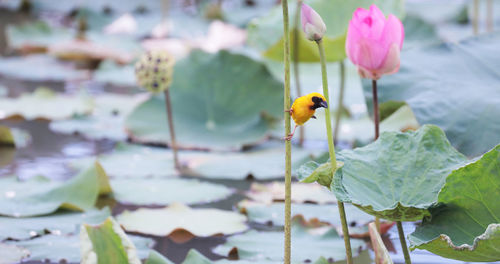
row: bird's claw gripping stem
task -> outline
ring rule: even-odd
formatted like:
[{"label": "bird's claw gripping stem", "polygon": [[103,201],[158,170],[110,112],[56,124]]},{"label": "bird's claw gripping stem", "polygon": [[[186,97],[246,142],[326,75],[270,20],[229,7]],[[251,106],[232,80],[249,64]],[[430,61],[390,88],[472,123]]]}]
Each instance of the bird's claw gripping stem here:
[{"label": "bird's claw gripping stem", "polygon": [[291,116],[293,113],[293,109],[287,109],[289,110],[284,110],[284,112],[288,112]]}]

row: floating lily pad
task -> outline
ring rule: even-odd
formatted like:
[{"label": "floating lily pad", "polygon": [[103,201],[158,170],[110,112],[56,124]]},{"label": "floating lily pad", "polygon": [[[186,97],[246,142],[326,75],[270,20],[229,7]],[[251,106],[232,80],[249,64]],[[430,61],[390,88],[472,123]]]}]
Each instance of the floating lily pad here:
[{"label": "floating lily pad", "polygon": [[[116,146],[114,151],[108,154],[101,155],[97,158],[102,165],[108,175],[113,178],[132,178],[155,177],[174,177],[179,175],[174,166],[172,151],[156,147],[148,147],[144,146],[121,143]],[[76,160],[70,164],[73,168],[81,169],[87,166],[95,160],[95,158],[84,158],[86,159]],[[181,151],[179,155],[182,161],[187,154]]]},{"label": "floating lily pad", "polygon": [[122,179],[112,180],[111,183],[114,198],[121,203],[139,205],[166,205],[174,202],[178,202],[188,204],[196,204],[212,202],[223,199],[231,195],[234,191],[223,185],[205,182],[201,182],[197,180],[178,179],[150,178],[146,179]]},{"label": "floating lily pad", "polygon": [[31,142],[31,138],[30,134],[26,131],[21,129],[15,128],[11,128],[4,126],[0,126],[0,146],[12,146],[17,148],[21,148],[25,147]]},{"label": "floating lily pad", "polygon": [[[8,242],[8,244],[14,245],[25,248],[30,252],[30,257],[26,260],[33,261],[48,261],[57,263],[63,260],[69,263],[80,263],[81,258],[80,247],[81,245],[79,235],[75,235],[63,236],[50,234],[29,240],[14,242]],[[150,249],[155,244],[152,239],[131,235],[130,238],[132,242],[137,248],[139,257],[142,259],[146,258]]]},{"label": "floating lily pad", "polygon": [[[345,250],[343,238],[341,238],[333,227],[320,229],[303,226],[299,221],[292,221],[292,238],[293,236],[292,251],[292,260],[302,263],[306,261],[315,261],[322,257],[327,259],[331,258],[334,260],[341,260],[345,259]],[[260,263],[260,261],[283,261],[283,242],[284,236],[283,232],[260,232],[252,230],[243,234],[232,236],[227,239],[226,243],[215,248],[213,251],[219,255],[227,256],[230,251],[234,252],[233,248],[236,247],[239,259],[254,261]],[[351,244],[355,256],[359,248],[365,244],[362,240],[352,239]]]},{"label": "floating lily pad", "polygon": [[382,133],[379,139],[370,145],[352,150],[346,150],[339,153],[338,159],[344,162],[343,166],[337,170],[331,185],[332,190],[340,201],[352,203],[369,213],[378,217],[394,221],[417,221],[430,214],[428,208],[436,203],[438,194],[451,171],[464,164],[468,159],[452,147],[441,129],[432,125],[426,125],[415,132],[388,132]]},{"label": "floating lily pad", "polygon": [[173,262],[172,262],[156,251],[155,250],[151,250],[145,264],[173,264]]},{"label": "floating lily pad", "polygon": [[5,264],[18,263],[22,260],[26,258],[30,255],[30,252],[26,249],[16,246],[4,244],[0,243],[0,256],[3,258],[0,260],[0,264]]},{"label": "floating lily pad", "polygon": [[[284,203],[263,204],[244,200],[238,204],[238,208],[247,215],[250,221],[263,224],[270,223],[276,226],[284,226]],[[292,204],[292,217],[300,215],[307,221],[310,221],[316,219],[322,222],[330,224],[337,227],[341,226],[339,215],[338,206],[334,204],[332,205],[297,204]],[[345,207],[348,223],[351,227],[364,225],[373,220],[373,216],[369,215],[352,205],[346,204]]]},{"label": "floating lily pad", "polygon": [[9,238],[19,240],[28,239],[32,237],[45,234],[46,232],[58,235],[65,235],[78,233],[78,228],[80,224],[85,223],[95,224],[100,223],[110,216],[110,211],[107,207],[101,210],[90,210],[84,213],[71,212],[67,211],[62,211],[52,215],[35,217],[22,218],[0,217],[0,241]]},{"label": "floating lily pad", "polygon": [[[238,261],[222,259],[215,261],[210,260],[195,249],[190,249],[184,260],[181,264],[251,264],[255,262],[253,262],[242,260],[236,260]],[[152,250],[145,264],[174,264],[172,262],[157,252]],[[259,261],[259,264],[279,264],[282,262],[276,261]],[[320,264],[319,262],[314,264]],[[298,263],[293,263],[296,264]]]},{"label": "floating lily pad", "polygon": [[[199,176],[204,178],[221,179],[243,179],[250,177],[257,179],[270,179],[283,177],[285,169],[283,160],[285,160],[284,145],[280,144],[279,147],[262,148],[255,150],[233,153],[230,152],[207,155],[201,155],[198,157],[192,157],[188,159],[187,163],[188,174]],[[291,149],[293,153],[292,158],[293,170],[298,169],[300,165],[325,152],[323,151],[310,151],[296,147],[298,148]]]},{"label": "floating lily pad", "polygon": [[132,59],[133,55],[140,51],[140,46],[132,37],[125,34],[105,34],[95,31],[87,31],[84,40],[75,38],[77,34],[76,31],[57,27],[53,27],[42,21],[34,21],[36,22],[8,26],[6,33],[8,44],[11,49],[15,49],[27,52],[47,51],[59,58],[80,60],[85,59],[112,59],[123,63],[128,62]]},{"label": "floating lily pad", "polygon": [[[321,204],[336,203],[337,201],[334,195],[326,189],[316,184],[292,183],[292,194],[291,201],[298,204],[305,203],[314,203]],[[245,195],[253,200],[261,203],[270,204],[276,201],[285,201],[285,184],[282,182],[274,182],[266,184],[254,183],[250,186],[250,190]]]},{"label": "floating lily pad", "polygon": [[55,212],[58,208],[62,208],[82,211],[92,209],[97,199],[100,194],[105,194],[110,192],[109,184],[106,175],[99,164],[95,163],[94,165],[83,171],[71,179],[65,182],[51,181],[44,177],[36,177],[24,182],[19,180],[15,177],[7,177],[0,179],[0,192],[4,198],[0,202],[0,215],[19,217],[23,217],[43,215]]},{"label": "floating lily pad", "polygon": [[70,80],[85,80],[89,78],[89,72],[85,70],[76,70],[72,64],[60,62],[58,60],[47,55],[32,55],[25,57],[17,57],[3,58],[0,62],[0,75],[13,78],[36,82],[39,81],[55,81],[62,82]]},{"label": "floating lily pad", "polygon": [[113,94],[100,94],[94,98],[94,108],[91,115],[81,116],[76,116],[71,119],[54,121],[50,123],[50,128],[51,130],[59,133],[68,134],[78,133],[90,139],[109,139],[117,141],[124,141],[128,138],[124,126],[124,122],[127,115],[140,103],[146,99],[145,94],[140,94],[133,96]]},{"label": "floating lily pad", "polygon": [[65,39],[71,39],[71,31],[63,28],[55,28],[51,27],[46,23],[41,21],[37,21],[32,23],[27,23],[20,25],[8,25],[6,28],[7,45],[12,49],[16,49],[24,51],[47,51],[48,46],[53,43]]},{"label": "floating lily pad", "polygon": [[[500,39],[500,34],[492,34],[466,40],[457,44],[450,43],[418,49],[407,50],[402,53],[401,68],[398,74],[387,76],[379,80],[379,98],[380,102],[397,101],[405,101],[411,108],[420,124],[435,124],[443,129],[453,146],[463,153],[469,156],[476,156],[484,153],[500,142],[500,122],[498,122],[498,113],[500,113],[500,90],[498,86],[499,75],[496,71],[500,61],[498,43]],[[371,105],[371,82],[364,80],[363,85],[367,102]],[[470,91],[474,86],[474,92]]]},{"label": "floating lily pad", "polygon": [[[283,91],[281,83],[272,77],[264,65],[246,56],[233,54],[225,51],[221,51],[215,54],[209,54],[199,51],[194,51],[186,58],[178,62],[175,67],[171,91],[173,114],[178,144],[183,147],[230,149],[239,149],[243,146],[256,143],[265,139],[271,124],[270,117],[277,118],[283,116],[281,103]],[[156,143],[167,143],[170,138],[168,133],[164,96],[155,96],[138,107],[127,119],[126,126],[133,140],[141,142]]]},{"label": "floating lily pad", "polygon": [[500,260],[500,253],[498,249],[500,245],[500,205],[497,200],[500,195],[500,144],[478,160],[454,171],[449,175],[444,186],[439,194],[438,202],[442,205],[432,210],[432,218],[424,220],[423,224],[416,229],[409,237],[412,249],[424,249],[443,257],[470,262],[488,262]]},{"label": "floating lily pad", "polygon": [[94,73],[94,80],[104,83],[111,84],[119,86],[129,86],[131,87],[136,86],[135,70],[133,65],[119,65],[112,61],[103,61],[98,68]]},{"label": "floating lily pad", "polygon": [[87,97],[83,95],[75,96],[60,95],[47,88],[39,88],[31,94],[23,94],[18,98],[0,98],[0,118],[2,119],[15,116],[21,116],[27,120],[40,119],[56,120],[68,118],[75,114],[83,115],[91,112],[93,105],[91,100]]},{"label": "floating lily pad", "polygon": [[[323,40],[326,51],[326,57],[328,61],[337,61],[345,58],[345,40],[348,24],[354,11],[359,7],[368,8],[371,4],[375,3],[386,15],[391,13],[397,16],[402,16],[404,11],[404,1],[398,0],[352,0],[348,1],[336,0],[314,0],[307,3],[318,12],[326,24],[327,30]],[[282,60],[283,54],[283,24],[281,7],[275,7],[266,15],[251,22],[248,27],[249,35],[249,44],[255,47],[268,57],[277,60]],[[303,35],[301,27],[300,29],[299,48],[300,46],[299,60],[308,62],[315,61],[319,61],[319,53],[315,42],[307,40]],[[289,1],[289,13],[294,14],[297,6],[296,1]],[[294,16],[290,15],[290,25],[294,25]]]},{"label": "floating lily pad", "polygon": [[137,264],[141,264],[135,245],[133,243],[117,223],[110,217],[100,224],[95,226],[93,226],[86,224],[82,225],[80,231],[81,264],[108,263],[114,263],[118,264],[122,263]]},{"label": "floating lily pad", "polygon": [[174,203],[168,207],[157,209],[150,209],[142,208],[132,212],[126,211],[117,216],[117,221],[128,231],[157,236],[169,236],[175,241],[184,242],[189,240],[195,236],[206,237],[223,234],[232,234],[241,232],[247,229],[246,223],[246,217],[238,213],[216,209],[193,209],[182,204]]}]

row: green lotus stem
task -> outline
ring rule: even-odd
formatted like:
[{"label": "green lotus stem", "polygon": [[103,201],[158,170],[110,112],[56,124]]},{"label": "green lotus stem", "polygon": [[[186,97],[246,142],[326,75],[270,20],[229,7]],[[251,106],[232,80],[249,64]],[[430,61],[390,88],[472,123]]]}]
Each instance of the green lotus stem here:
[{"label": "green lotus stem", "polygon": [[[301,95],[300,79],[299,72],[299,44],[300,46],[299,38],[300,30],[299,26],[301,6],[302,4],[302,0],[298,0],[294,20],[294,24],[293,45],[293,65],[296,93],[296,97],[300,97]],[[303,146],[305,135],[305,127],[300,125],[299,130],[299,146]]]},{"label": "green lotus stem", "polygon": [[343,60],[339,62],[340,70],[339,69],[340,80],[340,86],[338,102],[338,107],[335,119],[334,135],[333,139],[336,143],[338,139],[338,134],[340,127],[340,122],[343,109],[343,102],[345,86],[345,65]]},{"label": "green lotus stem", "polygon": [[473,3],[473,18],[472,16],[473,31],[474,35],[478,35],[479,31],[479,0],[474,0]]},{"label": "green lotus stem", "polygon": [[[379,114],[378,97],[377,86],[377,82],[376,80],[372,80],[372,89],[373,105],[374,119],[375,135],[375,139],[373,140],[377,140],[379,136],[379,125],[380,121]],[[381,233],[380,222],[380,218],[376,216],[375,221],[375,222],[377,229],[378,232]]]},{"label": "green lotus stem", "polygon": [[494,28],[494,23],[493,4],[493,0],[487,0],[487,18],[486,16],[487,24],[487,28],[488,32],[493,32]]},{"label": "green lotus stem", "polygon": [[398,221],[396,222],[398,231],[399,237],[401,244],[405,260],[405,264],[411,264],[411,260],[406,242],[405,237],[404,230],[403,230],[401,221]]},{"label": "green lotus stem", "polygon": [[[347,264],[353,264],[349,232],[346,217],[344,206],[343,202],[338,201],[340,219],[341,221],[344,238],[346,253]],[[330,111],[328,107],[325,111],[325,121],[327,133],[328,142],[328,146],[332,169],[332,173],[334,174],[336,170],[337,166],[331,123]],[[317,41],[319,51],[321,66],[322,75],[323,93],[328,105],[330,105],[329,100],[328,82],[327,78],[326,63],[326,58],[322,41],[321,39]]]},{"label": "green lotus stem", "polygon": [[164,93],[165,93],[166,110],[167,114],[168,124],[170,133],[171,141],[171,147],[173,151],[174,160],[175,168],[179,170],[181,168],[179,163],[178,156],[178,149],[176,141],[175,132],[173,121],[172,111],[171,106],[171,101],[169,91],[169,89],[166,89]]},{"label": "green lotus stem", "polygon": [[[290,114],[286,111],[290,109],[291,105],[290,90],[290,46],[288,4],[288,0],[282,0],[283,21],[284,35],[284,109],[285,131],[285,137],[289,135],[291,131],[291,119]],[[285,162],[285,223],[284,230],[285,234],[284,245],[284,264],[290,264],[291,260],[291,142],[287,139],[285,142],[285,151],[286,155]]]}]

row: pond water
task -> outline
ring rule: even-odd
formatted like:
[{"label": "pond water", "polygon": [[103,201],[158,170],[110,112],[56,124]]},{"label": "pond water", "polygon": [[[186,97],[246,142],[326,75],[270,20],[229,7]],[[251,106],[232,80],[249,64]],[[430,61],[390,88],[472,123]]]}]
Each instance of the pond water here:
[{"label": "pond water", "polygon": [[[22,179],[27,179],[39,175],[43,175],[56,180],[66,180],[76,173],[67,165],[70,161],[81,158],[94,156],[112,151],[117,143],[110,140],[89,140],[79,135],[64,135],[55,133],[50,130],[48,121],[38,120],[34,121],[14,120],[0,121],[0,125],[24,129],[32,136],[32,142],[27,147],[15,150],[11,148],[0,147],[0,177],[15,175]],[[224,258],[213,253],[212,249],[226,241],[226,237],[195,238],[186,243],[179,244],[168,238],[162,238],[150,236],[156,243],[154,248],[176,263],[180,263],[190,249],[194,248],[210,259],[214,260]],[[47,86],[54,90],[61,92],[69,92],[79,84],[54,82],[30,82],[8,78],[0,76],[0,86],[8,87],[8,97],[15,97],[24,92],[30,92],[40,86]],[[225,185],[236,190],[235,194],[219,202],[199,205],[195,207],[215,208],[229,210],[235,210],[236,204],[245,198],[244,194],[256,180],[202,180]],[[384,241],[395,263],[405,263],[395,225],[384,237]],[[411,253],[413,263],[429,264],[448,263],[464,263],[443,258],[432,254],[426,251],[416,250]],[[4,9],[0,9],[0,33],[4,33],[6,23],[16,23],[32,19],[31,17]],[[100,198],[98,203],[99,207],[110,206],[113,215],[119,214],[125,210],[131,210],[139,208],[138,206],[130,206],[121,204],[110,198]],[[101,85],[94,85],[91,82],[89,90],[95,93],[106,91],[121,93],[132,93],[129,88]],[[276,228],[268,225],[250,224],[250,228],[258,230],[275,230]],[[417,223],[404,223],[405,234],[411,233]],[[6,54],[4,35],[0,34],[0,54]],[[371,259],[364,262],[358,264],[371,263]],[[373,260],[373,251],[368,252]],[[30,261],[25,263],[46,263]],[[349,144],[340,144],[344,147]]]}]

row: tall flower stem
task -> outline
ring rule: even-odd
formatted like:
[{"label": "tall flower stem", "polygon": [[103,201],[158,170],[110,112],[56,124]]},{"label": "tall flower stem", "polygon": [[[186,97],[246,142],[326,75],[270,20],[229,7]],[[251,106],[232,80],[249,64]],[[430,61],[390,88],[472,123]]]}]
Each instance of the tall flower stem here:
[{"label": "tall flower stem", "polygon": [[[290,87],[290,46],[288,4],[288,0],[282,0],[283,21],[284,35],[284,105],[285,137],[289,135],[291,131],[291,118],[289,112],[285,112],[291,108]],[[284,260],[284,264],[290,264],[291,260],[291,142],[288,140],[285,141],[285,213],[285,220],[284,233],[285,231]]]},{"label": "tall flower stem", "polygon": [[494,23],[493,4],[493,0],[487,0],[487,14],[486,18],[487,24],[487,28],[488,32],[493,32],[494,30]]},{"label": "tall flower stem", "polygon": [[334,142],[337,142],[338,138],[338,134],[340,127],[340,121],[343,110],[343,102],[345,86],[345,65],[343,60],[339,62],[340,87],[338,101],[338,108],[336,113],[335,122],[334,132],[334,136],[333,138]]},{"label": "tall flower stem", "polygon": [[[294,17],[294,30],[292,48],[293,46],[293,70],[295,82],[296,93],[296,97],[301,97],[301,91],[299,71],[299,42],[300,30],[299,25],[302,0],[298,0],[296,9]],[[304,141],[305,135],[305,127],[300,125],[299,130],[299,145],[302,146]]]},{"label": "tall flower stem", "polygon": [[473,3],[473,14],[472,18],[473,30],[474,35],[478,35],[479,31],[479,0],[474,0]]},{"label": "tall flower stem", "polygon": [[166,89],[164,93],[165,93],[165,99],[167,116],[169,129],[171,140],[171,147],[173,151],[174,160],[175,168],[179,170],[181,168],[179,163],[178,156],[178,150],[176,141],[175,132],[173,121],[172,111],[171,106],[171,101],[169,91],[169,89]]},{"label": "tall flower stem", "polygon": [[[377,140],[379,136],[379,125],[380,121],[379,114],[378,97],[377,88],[377,82],[376,80],[372,80],[372,87],[373,107],[374,118],[375,136],[375,140]],[[380,226],[380,219],[381,218],[377,217],[375,218],[375,222],[377,229],[377,230],[380,234],[381,231]]]},{"label": "tall flower stem", "polygon": [[406,242],[405,237],[405,236],[401,221],[398,221],[396,222],[399,236],[403,252],[405,260],[405,264],[411,264],[411,260]]},{"label": "tall flower stem", "polygon": [[[344,238],[346,253],[347,264],[353,264],[349,232],[346,217],[344,206],[343,202],[338,201],[340,219],[341,221]],[[331,124],[330,109],[328,107],[325,111],[325,121],[327,133],[328,142],[328,146],[332,169],[332,173],[335,173],[337,166],[334,145],[332,129]],[[317,41],[319,51],[321,66],[322,75],[323,93],[328,105],[330,105],[329,100],[328,82],[327,78],[326,63],[326,58],[322,40]]]}]

